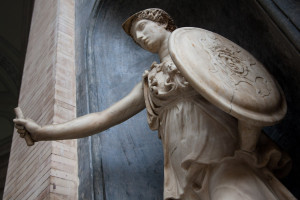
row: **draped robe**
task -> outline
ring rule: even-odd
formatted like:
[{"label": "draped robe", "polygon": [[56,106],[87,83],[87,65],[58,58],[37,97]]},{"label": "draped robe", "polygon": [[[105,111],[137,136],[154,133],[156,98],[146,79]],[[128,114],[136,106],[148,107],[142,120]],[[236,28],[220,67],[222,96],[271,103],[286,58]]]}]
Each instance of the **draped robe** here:
[{"label": "draped robe", "polygon": [[145,72],[143,76],[144,80],[144,95],[146,104],[148,123],[152,130],[158,130],[159,137],[161,138],[164,150],[164,200],[179,199],[193,200],[226,199],[235,200],[245,199],[250,200],[295,199],[291,193],[278,181],[271,171],[282,169],[287,169],[290,163],[288,158],[278,150],[272,142],[263,136],[259,142],[257,152],[249,153],[239,150],[238,139],[237,120],[233,117],[214,106],[194,90],[181,74],[172,61],[168,61],[160,64],[153,63],[150,70]]}]

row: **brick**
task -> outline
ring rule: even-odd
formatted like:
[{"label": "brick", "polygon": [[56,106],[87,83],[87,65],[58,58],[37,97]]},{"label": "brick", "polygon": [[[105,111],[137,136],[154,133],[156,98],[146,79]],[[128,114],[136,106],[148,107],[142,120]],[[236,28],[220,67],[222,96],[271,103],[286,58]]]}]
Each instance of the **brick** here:
[{"label": "brick", "polygon": [[[46,0],[36,0],[35,2],[24,67],[23,76],[19,100],[19,105],[22,109],[25,116],[34,119],[41,125],[55,123],[70,120],[76,117],[76,94],[74,48],[74,2],[71,0],[50,1]],[[19,138],[18,134],[14,132],[3,199],[76,199],[78,182],[77,171],[77,144],[76,140],[41,142],[36,143],[33,147],[27,147],[24,139]],[[52,186],[56,185],[55,190]]]}]

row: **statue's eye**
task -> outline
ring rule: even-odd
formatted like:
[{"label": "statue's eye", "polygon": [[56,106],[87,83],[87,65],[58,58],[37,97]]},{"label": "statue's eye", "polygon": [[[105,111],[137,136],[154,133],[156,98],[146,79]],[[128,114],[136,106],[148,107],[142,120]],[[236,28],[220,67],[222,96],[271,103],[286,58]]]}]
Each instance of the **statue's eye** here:
[{"label": "statue's eye", "polygon": [[145,26],[145,25],[144,21],[143,23],[140,23],[138,27],[140,29],[138,30],[143,30]]}]

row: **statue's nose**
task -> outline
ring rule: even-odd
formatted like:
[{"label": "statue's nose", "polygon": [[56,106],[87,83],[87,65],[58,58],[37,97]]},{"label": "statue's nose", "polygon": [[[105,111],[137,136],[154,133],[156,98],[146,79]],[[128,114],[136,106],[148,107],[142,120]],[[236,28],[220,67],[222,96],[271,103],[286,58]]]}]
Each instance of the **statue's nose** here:
[{"label": "statue's nose", "polygon": [[139,31],[136,35],[137,39],[140,41],[144,39],[144,34],[140,32]]}]

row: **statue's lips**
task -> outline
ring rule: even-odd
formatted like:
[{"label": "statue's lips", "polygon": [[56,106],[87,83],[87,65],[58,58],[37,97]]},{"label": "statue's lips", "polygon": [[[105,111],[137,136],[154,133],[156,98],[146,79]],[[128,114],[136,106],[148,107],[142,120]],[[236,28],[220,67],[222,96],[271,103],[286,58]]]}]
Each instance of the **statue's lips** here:
[{"label": "statue's lips", "polygon": [[144,45],[148,45],[149,43],[149,39],[147,38],[143,40],[142,41]]}]

